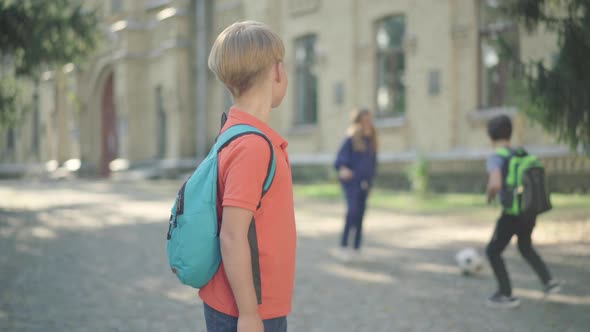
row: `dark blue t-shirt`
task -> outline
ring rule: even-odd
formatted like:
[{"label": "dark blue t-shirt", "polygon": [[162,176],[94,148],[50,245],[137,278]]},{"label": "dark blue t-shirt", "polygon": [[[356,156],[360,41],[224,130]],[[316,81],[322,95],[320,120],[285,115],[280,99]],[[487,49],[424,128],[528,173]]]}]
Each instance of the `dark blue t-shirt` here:
[{"label": "dark blue t-shirt", "polygon": [[371,183],[376,173],[377,159],[376,153],[372,145],[372,140],[368,137],[364,138],[367,149],[364,151],[354,151],[351,137],[347,137],[344,141],[337,155],[337,156],[334,166],[338,170],[341,166],[345,166],[352,170],[353,174],[353,178],[352,181],[359,183],[363,181],[367,181]]},{"label": "dark blue t-shirt", "polygon": [[492,173],[493,171],[500,170],[501,172],[505,160],[503,157],[497,154],[492,154],[494,155],[489,156],[487,160],[486,166],[488,174]]}]

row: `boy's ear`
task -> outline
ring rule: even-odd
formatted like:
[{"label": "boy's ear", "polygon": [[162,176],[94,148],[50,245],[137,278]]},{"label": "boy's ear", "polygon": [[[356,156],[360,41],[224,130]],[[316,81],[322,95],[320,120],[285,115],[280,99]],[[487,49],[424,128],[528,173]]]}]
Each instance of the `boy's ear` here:
[{"label": "boy's ear", "polygon": [[275,82],[277,83],[281,83],[283,79],[282,74],[282,62],[279,61],[273,66],[274,70]]}]

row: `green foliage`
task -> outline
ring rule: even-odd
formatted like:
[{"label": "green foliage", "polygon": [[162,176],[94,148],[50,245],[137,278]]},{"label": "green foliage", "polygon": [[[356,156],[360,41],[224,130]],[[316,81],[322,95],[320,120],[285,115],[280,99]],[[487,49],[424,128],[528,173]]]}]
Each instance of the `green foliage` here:
[{"label": "green foliage", "polygon": [[423,198],[427,196],[429,192],[429,163],[423,155],[419,155],[415,162],[407,168],[407,175],[412,187],[412,191],[419,197]]},{"label": "green foliage", "polygon": [[16,73],[20,75],[31,75],[42,65],[58,65],[81,60],[93,50],[98,40],[98,17],[94,11],[90,11],[83,7],[82,1],[64,0],[41,1],[37,0],[0,0],[0,52],[4,54],[9,54],[13,55]]},{"label": "green foliage", "polygon": [[525,109],[525,113],[533,120],[539,123],[547,130],[556,134],[560,140],[567,143],[573,148],[581,146],[590,148],[590,67],[587,62],[590,57],[590,0],[513,0],[505,2],[503,10],[509,15],[532,31],[541,26],[558,35],[558,52],[552,64],[538,58],[524,64],[525,73],[523,83],[526,88],[526,94],[530,100],[530,106]]},{"label": "green foliage", "polygon": [[[487,213],[491,215],[486,220],[496,216],[500,208],[498,201],[492,205],[487,204],[485,198],[482,194],[455,193],[435,194],[428,195],[428,199],[422,199],[413,195],[403,192],[379,188],[373,188],[369,197],[369,204],[371,208],[389,209],[397,213],[444,214],[468,213],[473,216],[482,213]],[[542,218],[555,218],[559,220],[563,218],[588,218],[588,206],[590,206],[590,195],[566,194],[553,193],[551,197],[554,208]],[[341,201],[343,196],[342,189],[338,183],[316,183],[314,184],[294,184],[294,191],[295,199],[307,201],[314,203],[323,202],[334,202]],[[298,206],[304,207],[305,203]]]},{"label": "green foliage", "polygon": [[33,0],[0,0],[0,57],[2,61],[0,68],[3,73],[0,86],[0,126],[14,125],[19,107],[18,102],[18,91],[14,81],[5,83],[13,76],[25,76],[37,79],[42,68],[58,66],[72,62],[76,63],[81,61],[93,51],[98,41],[99,33],[98,26],[99,20],[96,12],[85,8],[81,0],[53,0],[49,1]]}]

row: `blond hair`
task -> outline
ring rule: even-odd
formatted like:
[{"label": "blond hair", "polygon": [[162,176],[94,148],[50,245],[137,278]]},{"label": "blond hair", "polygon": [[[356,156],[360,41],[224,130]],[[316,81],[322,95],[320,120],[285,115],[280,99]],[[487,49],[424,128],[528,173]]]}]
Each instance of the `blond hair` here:
[{"label": "blond hair", "polygon": [[[370,115],[370,110],[362,108],[354,111],[353,113],[351,126],[349,128],[348,132],[352,140],[353,150],[357,152],[362,152],[367,151],[367,147],[365,141],[365,134],[362,129],[361,124],[362,118],[366,115]],[[378,144],[377,134],[374,125],[372,128],[370,137],[371,147],[370,147],[373,152],[377,152]]]},{"label": "blond hair", "polygon": [[218,79],[225,84],[235,98],[252,87],[270,66],[283,60],[285,49],[281,38],[266,25],[255,21],[236,22],[225,29],[217,38],[213,46],[208,59],[208,66]]}]

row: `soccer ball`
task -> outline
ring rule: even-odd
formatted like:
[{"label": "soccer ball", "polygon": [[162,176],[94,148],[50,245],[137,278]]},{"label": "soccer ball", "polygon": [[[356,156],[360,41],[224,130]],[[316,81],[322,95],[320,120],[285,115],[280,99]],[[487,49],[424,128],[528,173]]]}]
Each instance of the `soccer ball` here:
[{"label": "soccer ball", "polygon": [[463,275],[467,276],[475,274],[479,272],[483,269],[483,260],[475,248],[464,248],[457,253],[455,257],[457,263]]}]

